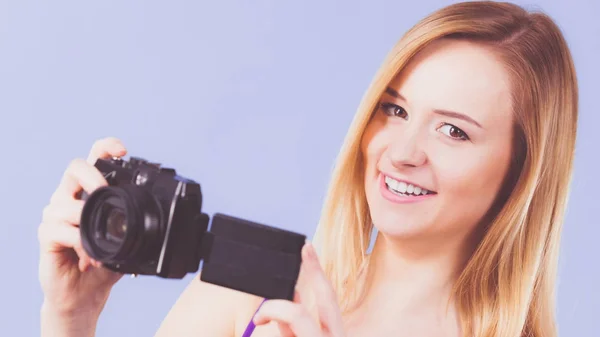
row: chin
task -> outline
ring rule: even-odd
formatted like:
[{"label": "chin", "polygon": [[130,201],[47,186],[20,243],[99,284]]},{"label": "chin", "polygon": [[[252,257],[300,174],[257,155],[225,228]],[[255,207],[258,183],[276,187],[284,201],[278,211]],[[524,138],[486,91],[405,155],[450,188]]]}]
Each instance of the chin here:
[{"label": "chin", "polygon": [[373,225],[380,233],[390,237],[401,239],[415,238],[434,234],[435,228],[432,216],[436,212],[432,212],[436,205],[430,201],[426,205],[419,203],[402,204],[396,205],[389,202],[381,197],[375,191],[368,198],[369,207],[371,218]]},{"label": "chin", "polygon": [[400,239],[405,239],[414,238],[431,235],[434,228],[430,221],[417,217],[407,215],[405,216],[395,213],[397,214],[372,214],[372,219],[374,227],[382,234],[385,234],[386,236]]}]

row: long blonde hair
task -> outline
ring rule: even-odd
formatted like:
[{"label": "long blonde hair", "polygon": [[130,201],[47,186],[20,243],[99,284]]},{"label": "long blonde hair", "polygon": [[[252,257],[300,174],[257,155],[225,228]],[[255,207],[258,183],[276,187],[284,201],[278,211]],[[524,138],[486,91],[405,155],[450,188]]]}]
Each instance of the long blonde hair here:
[{"label": "long blonde hair", "polygon": [[490,2],[466,2],[448,6],[431,14],[419,22],[404,35],[393,48],[374,78],[360,104],[347,134],[333,170],[320,221],[313,239],[325,271],[338,295],[341,308],[347,310],[358,301],[365,287],[358,283],[360,269],[365,262],[372,231],[372,225],[365,195],[363,177],[363,160],[360,149],[361,138],[373,111],[387,85],[417,53],[433,41],[441,38],[464,39],[481,43],[495,50],[511,76],[515,122],[513,148],[513,161],[504,185],[505,195],[499,197],[497,207],[485,228],[482,239],[457,281],[454,295],[463,333],[470,336],[519,336],[552,337],[558,335],[555,320],[555,283],[562,223],[567,201],[572,170],[576,133],[578,102],[578,89],[573,61],[563,35],[551,18],[540,12],[529,12],[514,4]]}]

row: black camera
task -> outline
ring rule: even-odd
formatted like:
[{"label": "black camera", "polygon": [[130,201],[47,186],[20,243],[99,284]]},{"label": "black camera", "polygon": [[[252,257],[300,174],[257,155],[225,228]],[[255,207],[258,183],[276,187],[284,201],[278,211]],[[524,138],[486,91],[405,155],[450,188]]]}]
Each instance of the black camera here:
[{"label": "black camera", "polygon": [[300,253],[306,239],[304,235],[219,213],[215,214],[209,231],[210,216],[202,212],[202,196],[200,184],[190,179],[179,176],[174,169],[136,157],[131,157],[129,161],[118,158],[97,160],[95,166],[106,178],[108,186],[100,188],[89,195],[83,193],[81,198],[85,200],[80,223],[80,232],[83,247],[90,257],[103,263],[106,268],[125,274],[152,275],[168,278],[183,278],[186,274],[198,271],[202,262],[201,280],[211,283],[269,298],[283,298],[292,299],[301,261]]},{"label": "black camera", "polygon": [[173,169],[161,167],[140,158],[132,157],[129,162],[118,158],[107,160],[97,160],[96,168],[105,176],[109,186],[100,188],[86,198],[80,225],[82,244],[84,248],[92,258],[103,262],[107,268],[123,273],[145,275],[156,275],[167,278],[181,278],[188,273],[198,271],[200,259],[200,243],[210,221],[206,214],[201,213],[202,197],[199,183],[178,176]]}]

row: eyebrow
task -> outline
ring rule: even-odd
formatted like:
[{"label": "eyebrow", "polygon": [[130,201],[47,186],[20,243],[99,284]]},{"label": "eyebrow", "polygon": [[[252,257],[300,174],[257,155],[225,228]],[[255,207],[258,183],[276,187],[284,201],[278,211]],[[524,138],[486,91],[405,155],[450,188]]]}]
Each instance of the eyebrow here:
[{"label": "eyebrow", "polygon": [[[441,109],[434,109],[433,112],[437,114],[442,115],[453,118],[460,119],[475,125],[480,128],[483,128],[479,123],[470,117],[464,114],[457,112]],[[388,94],[394,97],[402,100],[407,101],[400,93],[389,87],[387,87],[385,91]]]}]

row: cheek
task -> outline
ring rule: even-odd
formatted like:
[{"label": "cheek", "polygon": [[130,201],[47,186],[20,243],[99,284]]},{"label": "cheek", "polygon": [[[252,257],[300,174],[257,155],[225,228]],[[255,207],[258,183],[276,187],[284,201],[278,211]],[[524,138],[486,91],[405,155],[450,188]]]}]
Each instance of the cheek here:
[{"label": "cheek", "polygon": [[361,150],[365,166],[364,168],[369,175],[373,173],[379,160],[387,147],[387,143],[385,135],[382,129],[382,125],[376,121],[372,121],[365,130],[361,144]]},{"label": "cheek", "polygon": [[444,168],[439,170],[438,178],[442,189],[448,192],[448,196],[454,204],[461,201],[468,205],[470,209],[477,209],[484,213],[491,205],[500,188],[508,167],[509,161],[509,155],[500,151],[492,151],[486,150],[479,153],[473,153],[473,151],[457,154],[451,158],[445,158],[445,162],[437,165]]}]

